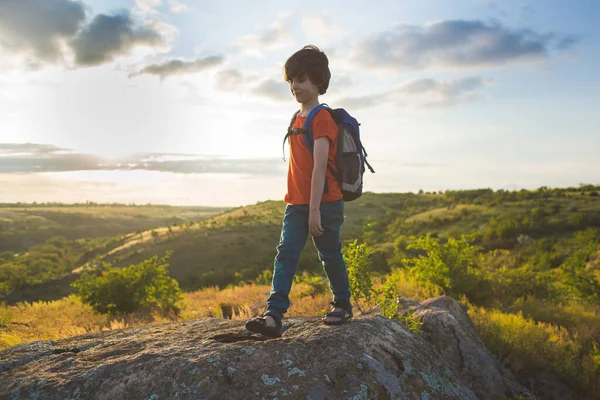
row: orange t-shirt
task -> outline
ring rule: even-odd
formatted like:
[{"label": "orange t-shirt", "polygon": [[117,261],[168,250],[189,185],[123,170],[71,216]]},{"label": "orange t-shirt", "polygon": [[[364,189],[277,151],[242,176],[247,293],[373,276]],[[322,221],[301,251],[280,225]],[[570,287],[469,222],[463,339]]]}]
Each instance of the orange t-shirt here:
[{"label": "orange t-shirt", "polygon": [[[311,183],[314,164],[313,155],[306,145],[303,134],[296,134],[289,136],[290,150],[290,154],[287,183],[287,193],[284,199],[287,204],[306,205],[310,203]],[[319,110],[313,118],[312,127],[313,138],[316,140],[321,137],[327,137],[330,143],[328,157],[328,164],[336,171],[336,162],[335,164],[338,138],[338,127],[327,110]],[[343,198],[339,184],[327,167],[326,174],[326,184],[327,190],[324,191],[320,202],[331,202],[339,200]],[[306,117],[297,116],[291,128],[302,128]]]}]

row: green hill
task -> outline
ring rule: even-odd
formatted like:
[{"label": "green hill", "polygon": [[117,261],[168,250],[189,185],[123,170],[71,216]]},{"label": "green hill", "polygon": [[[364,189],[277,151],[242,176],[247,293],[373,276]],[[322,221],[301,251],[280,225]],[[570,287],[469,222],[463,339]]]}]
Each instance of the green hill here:
[{"label": "green hill", "polygon": [[[416,194],[410,193],[367,193],[356,201],[346,203],[346,221],[342,230],[344,243],[356,239],[366,242],[375,249],[374,259],[376,271],[384,273],[395,267],[403,267],[402,259],[411,254],[406,248],[412,236],[430,235],[445,240],[465,234],[473,235],[474,244],[483,246],[487,250],[501,249],[518,251],[520,261],[527,261],[533,249],[541,246],[554,254],[550,267],[558,267],[576,247],[572,242],[578,232],[600,226],[600,204],[596,186],[585,186],[580,188],[552,189],[541,188],[534,191],[493,191],[489,189]],[[108,240],[98,241],[81,256],[57,249],[73,247],[77,240],[54,239],[50,244],[58,250],[53,256],[55,274],[40,275],[38,270],[21,266],[6,257],[0,260],[0,284],[4,278],[5,288],[15,272],[25,278],[6,290],[5,301],[12,303],[25,300],[54,299],[73,292],[69,285],[85,267],[93,266],[96,256],[116,266],[127,266],[171,250],[171,275],[178,280],[182,289],[187,291],[214,285],[223,286],[254,280],[270,270],[278,241],[285,203],[269,201],[231,210],[200,220],[215,210],[146,206],[145,213],[156,224],[150,229],[138,229]],[[71,210],[65,218],[81,219],[87,216],[88,227],[94,224],[90,220],[98,221],[97,231],[107,230],[107,220],[134,218],[122,210],[128,207],[95,207],[102,212]],[[320,264],[309,240],[299,264],[299,271],[320,272]],[[39,211],[32,215],[23,214],[13,219],[25,221],[33,217],[48,217],[50,210]],[[16,230],[21,235],[31,231],[30,223],[21,222],[22,231]],[[179,220],[157,226],[157,215],[166,220]],[[38,281],[27,280],[27,276],[38,276]],[[135,218],[139,222],[142,216],[138,213]],[[52,270],[51,262],[46,268]],[[45,249],[36,248],[37,253]]]},{"label": "green hill", "polygon": [[[345,244],[356,239],[367,244],[373,251],[371,259],[377,283],[396,288],[399,296],[434,296],[440,293],[461,299],[486,347],[521,380],[529,382],[541,372],[574,388],[575,398],[597,398],[600,393],[600,217],[600,187],[586,185],[575,188],[509,191],[484,189],[430,193],[367,193],[356,201],[346,204],[346,221],[342,230]],[[5,303],[57,299],[74,292],[70,285],[86,269],[92,271],[103,262],[122,268],[170,251],[170,273],[186,292],[209,286],[237,285],[241,293],[264,290],[265,286],[241,285],[244,281],[268,284],[285,206],[283,202],[267,201],[255,205],[228,210],[196,210],[150,206],[146,210],[148,226],[118,232],[115,237],[92,236],[90,232],[105,232],[110,228],[103,224],[119,206],[106,206],[100,219],[94,212],[72,209],[53,233],[80,229],[66,221],[85,221],[84,237],[51,236],[17,253],[13,249],[0,254],[0,285]],[[11,219],[11,230],[16,237],[44,237],[32,226],[48,214],[36,213],[16,215],[1,214],[4,221]],[[250,302],[248,298],[223,301],[217,296],[231,296],[234,291],[211,289],[203,291],[210,307],[237,306]],[[322,275],[320,264],[309,240],[300,260],[299,271]],[[317,283],[326,290],[319,278],[300,276],[302,283]],[[12,309],[27,309],[26,304]]]},{"label": "green hill", "polygon": [[[41,288],[40,298],[50,299],[67,292],[69,287],[63,281],[73,279],[68,275],[76,268],[120,245],[129,235],[167,225],[182,224],[190,220],[196,221],[213,216],[226,210],[225,208],[203,207],[174,207],[170,206],[103,204],[90,203],[69,205],[49,203],[43,204],[0,204],[0,300],[9,293],[20,298],[20,293],[31,293],[22,299],[33,299]],[[39,288],[39,284],[50,285]]]}]

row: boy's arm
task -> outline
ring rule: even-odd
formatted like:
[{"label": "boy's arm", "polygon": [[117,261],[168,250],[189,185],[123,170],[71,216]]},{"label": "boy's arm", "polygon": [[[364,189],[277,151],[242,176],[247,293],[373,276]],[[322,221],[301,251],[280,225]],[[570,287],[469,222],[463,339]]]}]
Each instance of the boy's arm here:
[{"label": "boy's arm", "polygon": [[330,143],[328,137],[319,137],[314,141],[313,156],[314,161],[312,178],[311,181],[311,191],[309,209],[309,232],[314,236],[319,236],[323,234],[323,230],[321,225],[320,204],[323,193],[325,181]]}]

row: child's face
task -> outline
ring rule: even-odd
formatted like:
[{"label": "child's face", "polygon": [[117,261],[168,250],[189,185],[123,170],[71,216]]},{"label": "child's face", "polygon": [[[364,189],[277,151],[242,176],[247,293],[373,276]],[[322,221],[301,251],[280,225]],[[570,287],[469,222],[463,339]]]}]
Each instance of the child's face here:
[{"label": "child's face", "polygon": [[315,84],[314,85],[306,74],[302,77],[293,79],[289,82],[291,91],[297,102],[302,103],[307,103],[314,99],[318,97],[319,93],[319,88]]}]

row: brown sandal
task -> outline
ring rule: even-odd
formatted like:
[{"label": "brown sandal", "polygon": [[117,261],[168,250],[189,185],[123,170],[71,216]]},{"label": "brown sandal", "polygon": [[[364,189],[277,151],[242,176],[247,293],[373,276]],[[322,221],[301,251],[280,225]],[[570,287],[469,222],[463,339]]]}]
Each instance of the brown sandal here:
[{"label": "brown sandal", "polygon": [[[337,311],[332,310],[326,313],[326,317],[331,317],[338,318],[340,319],[336,321],[332,321],[328,322],[325,318],[323,321],[326,325],[341,325],[347,322],[352,319],[353,315],[351,310],[345,309],[341,309],[343,310]],[[342,308],[338,306],[337,308]]]},{"label": "brown sandal", "polygon": [[[263,316],[256,317],[246,322],[245,326],[247,330],[254,333],[258,333],[271,338],[276,338],[281,337],[283,332],[282,328],[282,324],[281,320],[272,314],[267,313]],[[275,328],[267,326],[267,322],[265,317],[268,315],[273,318],[276,324]]]}]

